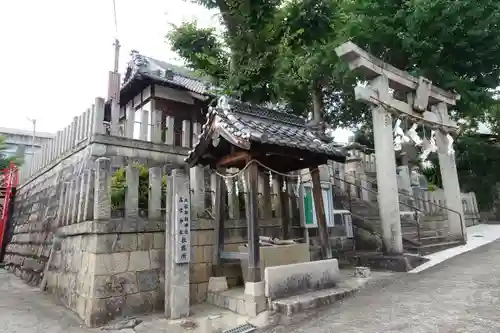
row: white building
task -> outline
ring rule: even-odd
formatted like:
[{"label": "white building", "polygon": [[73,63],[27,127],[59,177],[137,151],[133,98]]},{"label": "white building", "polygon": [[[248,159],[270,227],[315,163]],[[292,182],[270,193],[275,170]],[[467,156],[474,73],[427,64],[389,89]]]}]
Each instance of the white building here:
[{"label": "white building", "polygon": [[24,163],[30,163],[33,152],[32,146],[35,151],[41,148],[42,144],[55,137],[55,135],[50,133],[36,132],[34,143],[33,140],[33,132],[29,131],[11,128],[6,128],[0,127],[0,136],[5,138],[6,150],[3,152],[7,157],[14,156],[24,159]]}]

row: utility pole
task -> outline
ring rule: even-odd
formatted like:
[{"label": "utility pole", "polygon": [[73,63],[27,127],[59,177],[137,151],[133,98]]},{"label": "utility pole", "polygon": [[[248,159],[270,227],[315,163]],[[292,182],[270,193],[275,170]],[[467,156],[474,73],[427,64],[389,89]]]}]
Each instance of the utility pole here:
[{"label": "utility pole", "polygon": [[36,128],[36,119],[34,119],[28,118],[28,121],[32,122],[32,131],[31,150],[30,171],[30,174],[33,170],[33,166],[34,160],[35,150],[34,145],[35,147]]}]

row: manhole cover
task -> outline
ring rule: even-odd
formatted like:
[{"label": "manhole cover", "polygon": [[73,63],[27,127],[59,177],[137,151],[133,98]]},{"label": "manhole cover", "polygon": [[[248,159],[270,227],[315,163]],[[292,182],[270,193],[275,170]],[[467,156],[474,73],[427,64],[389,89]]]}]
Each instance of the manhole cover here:
[{"label": "manhole cover", "polygon": [[245,324],[222,332],[223,333],[246,333],[254,331],[257,328],[249,324]]}]

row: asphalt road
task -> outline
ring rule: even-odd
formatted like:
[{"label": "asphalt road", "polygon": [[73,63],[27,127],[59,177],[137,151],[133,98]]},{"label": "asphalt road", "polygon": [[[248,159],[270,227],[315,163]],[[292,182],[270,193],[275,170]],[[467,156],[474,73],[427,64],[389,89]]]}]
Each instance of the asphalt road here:
[{"label": "asphalt road", "polygon": [[[351,298],[319,312],[309,313],[294,317],[291,324],[277,326],[269,331],[277,333],[315,333],[332,332],[347,333],[378,332],[382,333],[411,332],[455,332],[480,333],[500,332],[500,240],[449,260],[422,273],[400,275],[396,278],[372,285]],[[96,331],[85,328],[72,312],[56,304],[52,297],[28,286],[13,275],[0,268],[0,333],[28,333],[35,332],[58,333],[87,333]]]},{"label": "asphalt road", "polygon": [[455,332],[480,333],[500,332],[500,240],[449,260],[418,274],[407,274],[394,279],[382,286],[371,286],[352,297],[319,312],[305,314],[292,319],[290,324],[277,326],[269,331],[277,333],[321,333],[332,332],[347,333],[378,332],[383,333],[416,332]]}]

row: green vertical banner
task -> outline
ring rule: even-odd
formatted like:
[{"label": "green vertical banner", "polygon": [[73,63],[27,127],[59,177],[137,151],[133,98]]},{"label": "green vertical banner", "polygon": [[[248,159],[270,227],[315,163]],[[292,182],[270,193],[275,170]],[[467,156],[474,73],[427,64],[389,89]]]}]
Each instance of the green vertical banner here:
[{"label": "green vertical banner", "polygon": [[312,188],[310,187],[304,187],[304,208],[305,220],[304,218],[305,227],[314,227],[315,225],[315,221],[313,211],[313,203]]}]

